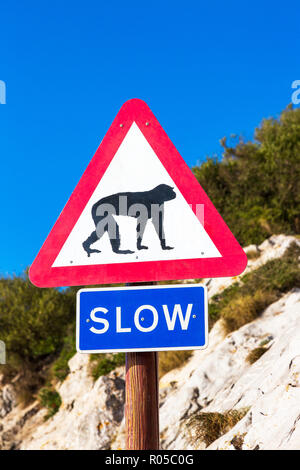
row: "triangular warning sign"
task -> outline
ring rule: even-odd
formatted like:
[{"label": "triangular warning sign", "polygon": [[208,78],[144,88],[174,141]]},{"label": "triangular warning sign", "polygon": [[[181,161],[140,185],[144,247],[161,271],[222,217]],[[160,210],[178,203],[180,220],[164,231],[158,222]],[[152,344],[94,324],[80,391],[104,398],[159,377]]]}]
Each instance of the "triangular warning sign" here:
[{"label": "triangular warning sign", "polygon": [[139,99],[132,99],[123,105],[30,268],[29,275],[32,282],[39,287],[100,284],[227,276],[237,275],[245,269],[247,262],[246,255],[182,158],[146,104]]}]

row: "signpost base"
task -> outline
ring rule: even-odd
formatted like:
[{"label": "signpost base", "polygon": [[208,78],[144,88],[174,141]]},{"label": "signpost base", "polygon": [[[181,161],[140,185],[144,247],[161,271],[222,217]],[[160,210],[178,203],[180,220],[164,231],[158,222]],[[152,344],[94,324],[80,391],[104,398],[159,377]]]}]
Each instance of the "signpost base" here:
[{"label": "signpost base", "polygon": [[126,430],[126,450],[159,450],[159,415],[158,378],[158,352],[131,352],[126,354],[126,399],[125,408]]}]

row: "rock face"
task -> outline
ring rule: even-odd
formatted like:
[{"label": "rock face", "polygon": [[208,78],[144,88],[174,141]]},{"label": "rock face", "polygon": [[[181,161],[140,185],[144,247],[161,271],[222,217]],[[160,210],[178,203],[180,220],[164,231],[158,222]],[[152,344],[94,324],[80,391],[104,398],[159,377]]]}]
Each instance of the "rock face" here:
[{"label": "rock face", "polygon": [[35,403],[24,409],[17,405],[16,397],[13,385],[9,384],[4,386],[0,392],[0,415],[1,419],[0,424],[0,449],[5,450],[18,449],[24,437],[31,433],[36,424],[40,424],[40,420],[36,421],[36,415],[40,408],[37,403]]},{"label": "rock face", "polygon": [[[223,413],[227,410],[249,408],[248,414],[226,434],[212,444],[208,449],[235,449],[235,438],[239,437],[239,449],[299,449],[300,443],[300,295],[300,289],[295,289],[267,308],[260,318],[222,339],[220,332],[215,331],[215,339],[212,352],[203,354],[196,352],[187,367],[178,372],[170,372],[164,380],[168,379],[173,385],[161,408],[161,427],[164,448],[173,449],[191,449],[190,438],[185,423],[185,418],[193,413],[197,408],[203,412],[216,412]],[[250,351],[259,346],[265,341],[267,350],[252,366],[245,359]],[[197,448],[204,448],[203,442],[199,442]]]},{"label": "rock face", "polygon": [[5,385],[0,392],[0,417],[3,418],[9,413],[10,413],[12,409],[16,404],[16,399],[14,391],[14,388],[10,385]]},{"label": "rock face", "polygon": [[118,427],[123,418],[125,383],[123,377],[123,371],[117,370],[106,376],[102,376],[94,383],[88,372],[88,355],[76,354],[69,363],[71,373],[58,389],[62,402],[59,412],[55,414],[53,418],[40,425],[37,430],[22,442],[21,449],[73,449],[84,450],[95,449],[104,450],[109,449]]},{"label": "rock face", "polygon": [[[268,307],[258,319],[225,337],[220,322],[216,323],[210,332],[208,349],[196,351],[184,367],[167,373],[160,381],[160,417],[161,445],[163,449],[205,449],[205,443],[198,439],[192,444],[190,433],[186,425],[188,418],[198,412],[224,412],[234,409],[247,409],[245,416],[229,431],[211,444],[207,449],[299,449],[300,445],[300,289],[294,288],[279,300]],[[88,371],[89,356],[77,353],[69,363],[71,371],[66,380],[56,388],[62,399],[62,404],[58,412],[49,420],[43,421],[47,412],[36,403],[24,410],[17,404],[12,383],[0,388],[0,449],[124,449],[124,369],[120,368],[106,376],[101,377],[94,383]],[[246,250],[257,253],[248,264],[247,272],[273,258],[282,256],[286,249],[296,238],[281,235],[271,237],[258,247],[250,246]],[[209,297],[219,292],[238,278],[207,279]],[[263,344],[267,351],[252,365],[246,360],[249,353]]]}]

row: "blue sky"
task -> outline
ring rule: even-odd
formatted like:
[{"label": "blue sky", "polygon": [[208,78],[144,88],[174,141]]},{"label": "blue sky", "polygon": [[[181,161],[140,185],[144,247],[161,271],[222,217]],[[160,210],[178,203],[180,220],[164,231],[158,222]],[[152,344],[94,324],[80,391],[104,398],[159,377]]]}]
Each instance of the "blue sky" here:
[{"label": "blue sky", "polygon": [[147,102],[187,163],[192,166],[213,154],[220,153],[219,139],[233,133],[252,138],[254,129],[263,117],[276,116],[291,102],[291,83],[300,77],[299,31],[300,3],[295,1],[278,2],[262,0],[240,1],[129,1],[30,1],[0,1],[0,79],[6,83],[7,103],[0,106],[0,146],[1,166],[0,183],[2,215],[0,238],[0,274],[19,273],[31,263],[123,102],[136,96]]}]

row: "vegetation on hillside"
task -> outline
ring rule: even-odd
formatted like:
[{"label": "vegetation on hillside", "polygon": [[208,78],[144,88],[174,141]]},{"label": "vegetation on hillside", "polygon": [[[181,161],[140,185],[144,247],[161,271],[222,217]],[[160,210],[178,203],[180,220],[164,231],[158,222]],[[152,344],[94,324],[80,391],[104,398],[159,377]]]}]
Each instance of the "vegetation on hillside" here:
[{"label": "vegetation on hillside", "polygon": [[45,416],[45,420],[46,420],[52,417],[59,409],[61,405],[62,401],[60,396],[58,392],[52,387],[44,387],[39,391],[38,398],[42,406],[46,408],[48,411],[46,415]]},{"label": "vegetation on hillside", "polygon": [[101,376],[106,375],[116,368],[125,364],[125,353],[111,353],[109,354],[94,354],[90,356],[91,374],[95,381]]},{"label": "vegetation on hillside", "polygon": [[20,384],[19,393],[21,400],[26,403],[32,400],[41,386],[53,378],[62,379],[67,373],[67,360],[75,353],[74,343],[75,329],[75,298],[67,290],[62,292],[57,289],[40,289],[32,285],[28,278],[27,272],[23,275],[0,279],[0,326],[1,338],[5,343],[7,351],[7,365],[1,366],[1,371],[7,380],[19,374],[20,379],[16,385]]},{"label": "vegetation on hillside", "polygon": [[198,412],[193,415],[187,420],[186,424],[191,436],[192,443],[196,446],[198,442],[204,442],[208,446],[231,429],[246,415],[250,408],[243,408],[241,409],[234,409],[223,412],[225,413],[211,412]]},{"label": "vegetation on hillside", "polygon": [[226,334],[233,331],[258,317],[266,307],[278,299],[284,293],[294,287],[300,287],[300,275],[299,264],[300,248],[295,242],[286,251],[283,257],[271,260],[257,269],[241,277],[240,281],[233,284],[220,293],[212,298],[209,304],[209,314],[212,323],[221,317]]},{"label": "vegetation on hillside", "polygon": [[236,237],[243,246],[260,243],[269,236],[276,233],[295,234],[300,234],[300,108],[296,109],[289,107],[283,111],[278,119],[271,118],[263,120],[262,124],[256,129],[254,141],[244,141],[241,137],[235,146],[229,145],[225,137],[221,141],[224,151],[223,159],[208,158],[207,161],[193,169],[198,180]]},{"label": "vegetation on hillside", "polygon": [[192,355],[193,351],[189,350],[174,350],[170,351],[163,351],[159,353],[159,377],[161,377],[169,371],[184,365]]},{"label": "vegetation on hillside", "polygon": [[267,352],[269,348],[261,346],[255,348],[249,352],[246,358],[246,361],[250,364],[252,364],[259,360],[261,356]]}]

